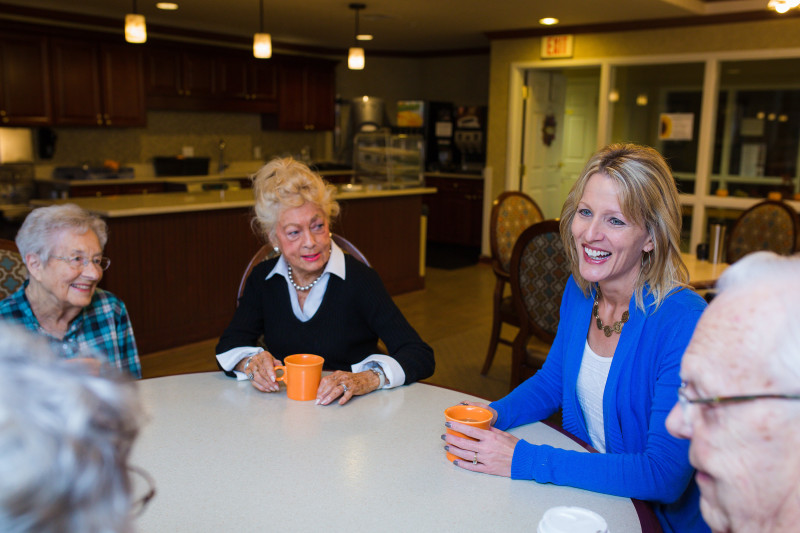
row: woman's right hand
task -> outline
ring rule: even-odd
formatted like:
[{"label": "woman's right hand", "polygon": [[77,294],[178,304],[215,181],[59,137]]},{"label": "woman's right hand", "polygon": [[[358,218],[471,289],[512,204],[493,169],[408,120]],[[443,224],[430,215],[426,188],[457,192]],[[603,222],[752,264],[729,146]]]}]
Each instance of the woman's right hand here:
[{"label": "woman's right hand", "polygon": [[[235,370],[248,374],[252,373],[253,377],[250,381],[255,388],[263,392],[276,392],[280,390],[279,384],[276,381],[276,375],[274,367],[280,365],[280,361],[276,360],[268,351],[262,351],[249,358],[245,358],[237,364]],[[249,366],[246,362],[250,359]]]}]

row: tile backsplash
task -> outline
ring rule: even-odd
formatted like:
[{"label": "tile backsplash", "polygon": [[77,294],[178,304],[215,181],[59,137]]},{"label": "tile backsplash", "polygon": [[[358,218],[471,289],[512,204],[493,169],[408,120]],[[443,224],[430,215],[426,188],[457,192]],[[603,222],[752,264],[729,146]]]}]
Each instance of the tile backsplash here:
[{"label": "tile backsplash", "polygon": [[258,151],[265,161],[275,156],[299,155],[305,148],[309,148],[313,159],[322,161],[331,159],[332,134],[328,132],[304,132],[262,131],[259,114],[194,112],[150,111],[148,115],[148,125],[144,128],[53,128],[58,137],[53,159],[37,159],[37,176],[50,167],[79,165],[84,163],[100,164],[107,159],[117,160],[124,166],[135,167],[137,177],[152,170],[152,157],[180,155],[184,147],[192,147],[195,157],[210,157],[210,173],[216,173],[220,139],[225,141],[225,164],[258,159]]}]

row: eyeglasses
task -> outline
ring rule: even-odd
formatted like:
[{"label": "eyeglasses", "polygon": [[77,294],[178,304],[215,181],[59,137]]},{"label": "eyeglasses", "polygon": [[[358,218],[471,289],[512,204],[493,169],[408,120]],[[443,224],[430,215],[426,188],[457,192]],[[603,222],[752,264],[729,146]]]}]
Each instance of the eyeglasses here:
[{"label": "eyeglasses", "polygon": [[747,395],[729,396],[719,396],[704,398],[688,398],[686,391],[687,384],[683,381],[678,391],[679,406],[680,405],[682,412],[684,424],[688,425],[691,421],[689,414],[689,405],[698,405],[717,406],[730,403],[738,403],[762,399],[775,399],[800,400],[800,394],[787,394],[771,393]]},{"label": "eyeglasses", "polygon": [[133,501],[131,505],[131,516],[135,517],[139,517],[144,511],[149,502],[155,497],[156,493],[155,482],[151,475],[143,469],[135,466],[128,466],[128,471],[139,476],[144,480],[148,487],[147,492],[141,497]]},{"label": "eyeglasses", "polygon": [[65,262],[74,270],[83,270],[90,262],[96,267],[104,271],[110,266],[111,260],[107,257],[95,257],[90,259],[82,256],[63,257],[61,256],[51,256],[51,257]]}]

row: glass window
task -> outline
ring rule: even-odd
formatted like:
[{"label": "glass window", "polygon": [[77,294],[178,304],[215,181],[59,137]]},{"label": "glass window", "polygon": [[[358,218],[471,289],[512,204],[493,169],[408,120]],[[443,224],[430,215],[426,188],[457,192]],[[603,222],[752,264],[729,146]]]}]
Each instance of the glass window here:
[{"label": "glass window", "polygon": [[800,135],[800,58],[785,59],[723,62],[721,66],[719,103],[710,193],[723,196],[787,199],[792,198],[800,189],[798,166]]},{"label": "glass window", "polygon": [[703,63],[618,66],[612,70],[612,91],[608,96],[612,106],[611,115],[611,142],[633,142],[654,147],[663,154],[671,166],[680,192],[690,194],[695,192],[695,183],[704,69]]}]

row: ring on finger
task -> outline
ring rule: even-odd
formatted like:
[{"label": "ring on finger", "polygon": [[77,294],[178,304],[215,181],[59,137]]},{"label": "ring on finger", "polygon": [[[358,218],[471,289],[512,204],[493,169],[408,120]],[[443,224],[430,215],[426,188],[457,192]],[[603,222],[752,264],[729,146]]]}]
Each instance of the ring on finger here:
[{"label": "ring on finger", "polygon": [[474,453],[474,457],[472,463],[473,465],[477,465],[478,464],[477,455],[478,457],[478,453],[476,450]]},{"label": "ring on finger", "polygon": [[344,383],[340,383],[341,387],[343,388],[343,392],[346,393],[350,390],[348,386]]},{"label": "ring on finger", "polygon": [[251,381],[254,379],[254,373],[252,371],[247,374],[247,379]]}]

